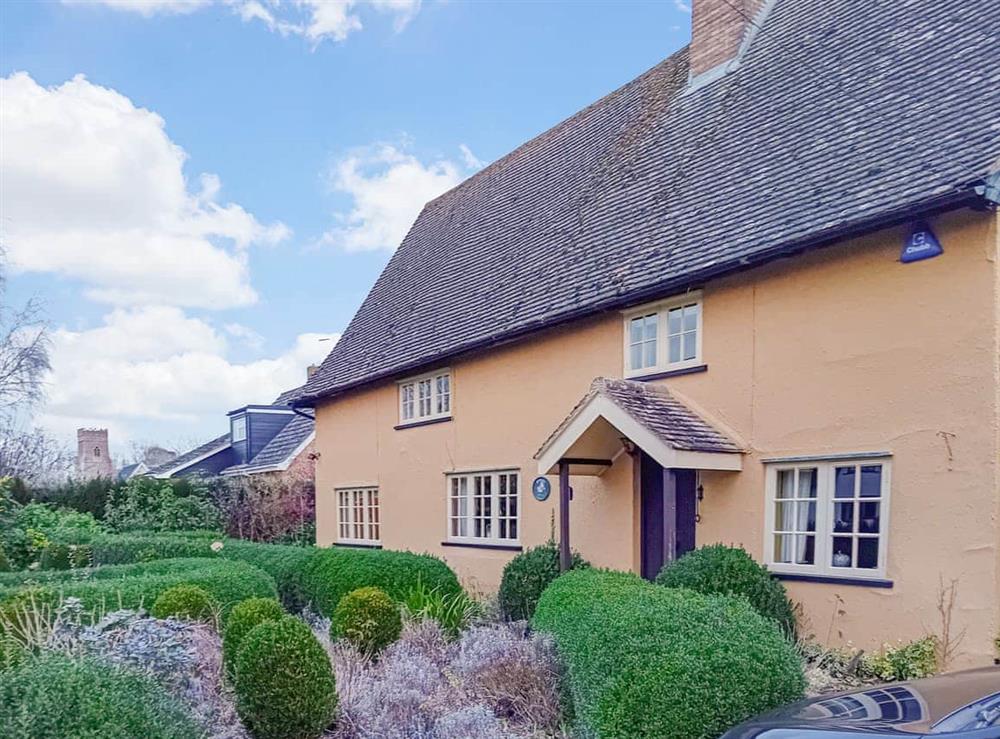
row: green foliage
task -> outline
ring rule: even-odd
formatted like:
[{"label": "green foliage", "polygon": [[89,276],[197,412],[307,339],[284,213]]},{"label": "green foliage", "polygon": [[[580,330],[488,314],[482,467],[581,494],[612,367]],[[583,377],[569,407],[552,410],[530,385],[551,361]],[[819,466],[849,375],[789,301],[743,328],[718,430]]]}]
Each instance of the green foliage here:
[{"label": "green foliage", "polygon": [[439,591],[442,595],[461,592],[457,578],[444,562],[433,556],[386,550],[350,549],[322,549],[317,551],[305,562],[300,582],[305,597],[324,615],[331,615],[342,597],[353,590],[369,586],[379,587],[395,600],[402,600],[418,581]]},{"label": "green foliage", "polygon": [[880,652],[862,657],[859,667],[861,673],[884,681],[902,681],[930,677],[938,672],[938,639],[934,636],[927,636],[922,639],[896,645],[885,645]]},{"label": "green foliage", "polygon": [[59,485],[43,487],[33,487],[29,490],[30,500],[49,504],[91,514],[99,522],[103,517],[107,497],[111,489],[122,484],[108,478],[96,478],[88,481],[75,481],[71,480]]},{"label": "green foliage", "polygon": [[419,581],[408,591],[402,601],[401,606],[409,618],[420,620],[435,620],[451,637],[456,637],[473,621],[483,615],[483,607],[463,591],[442,593],[438,588],[432,588]]},{"label": "green foliage", "polygon": [[[498,595],[501,612],[506,619],[511,620],[531,619],[538,601],[546,587],[560,575],[558,546],[551,542],[546,544],[528,549],[508,562],[504,569]],[[590,565],[577,554],[573,552],[571,569],[586,568]]]},{"label": "green foliage", "polygon": [[207,492],[191,481],[138,477],[110,490],[106,503],[104,521],[107,526],[116,531],[146,530],[150,531],[219,530],[221,526],[220,510],[207,498]]},{"label": "green foliage", "polygon": [[705,594],[719,594],[745,597],[756,610],[764,616],[775,620],[789,637],[794,639],[796,627],[794,610],[783,585],[743,549],[718,544],[699,548],[666,565],[656,577],[657,584],[675,588],[686,588]]},{"label": "green foliage", "polygon": [[85,568],[91,566],[91,549],[89,545],[83,544],[68,544],[57,542],[49,542],[47,546],[41,551],[40,566],[42,570],[63,570]]},{"label": "green foliage", "polygon": [[236,603],[251,597],[276,597],[277,593],[273,579],[263,571],[244,562],[204,559],[174,559],[128,565],[109,566],[77,571],[53,571],[8,573],[0,574],[0,603],[30,584],[36,584],[57,595],[80,598],[86,611],[107,609],[151,607],[165,590],[179,584],[195,585],[205,590],[220,608],[223,620]]},{"label": "green foliage", "polygon": [[72,736],[76,739],[102,739],[108,737],[143,737],[147,739],[193,739],[203,735],[195,722],[153,682],[144,677],[100,662],[73,658],[57,653],[50,653],[43,656],[23,660],[19,665],[0,672],[0,735],[22,739],[48,739],[52,737]]},{"label": "green foliage", "polygon": [[4,549],[0,546],[0,572],[9,572],[11,569],[10,565],[5,553]]},{"label": "green foliage", "polygon": [[692,739],[716,737],[735,724],[778,705],[800,698],[805,686],[799,655],[773,622],[761,616],[744,599],[655,586],[629,574],[585,569],[563,574],[541,595],[532,624],[537,630],[550,633],[567,668],[567,688],[584,734],[600,737],[682,737]]},{"label": "green foliage", "polygon": [[[0,501],[0,549],[4,550],[11,567],[18,569],[23,569],[40,561],[53,540],[69,543],[88,539],[100,530],[100,526],[93,516],[67,509],[55,508],[39,503],[31,503],[21,506],[9,498]],[[58,554],[55,561],[59,563]]]},{"label": "green foliage", "polygon": [[270,621],[277,621],[286,615],[279,602],[272,598],[250,598],[236,605],[232,610],[226,623],[223,639],[223,661],[231,677],[234,673],[236,657],[244,639],[251,630],[262,623]]},{"label": "green foliage", "polygon": [[255,626],[244,638],[236,659],[234,684],[237,697],[237,710],[246,727],[256,739],[310,739],[320,736],[333,719],[337,701],[333,671],[326,652],[306,624],[293,617],[287,616],[275,621],[268,621]]},{"label": "green foliage", "polygon": [[159,595],[153,605],[151,613],[154,617],[164,619],[172,617],[189,620],[206,622],[211,621],[215,607],[211,597],[206,590],[198,586],[185,583],[168,588]]},{"label": "green foliage", "polygon": [[402,622],[399,607],[386,592],[377,587],[363,587],[350,592],[341,598],[334,611],[330,625],[331,639],[346,638],[364,654],[376,655],[384,648],[398,639],[402,628]]},{"label": "green foliage", "polygon": [[319,550],[314,547],[266,544],[231,539],[224,542],[217,555],[223,558],[245,561],[258,567],[272,576],[277,584],[280,598],[285,608],[292,612],[299,612],[310,601],[302,586],[301,579],[308,562]]}]

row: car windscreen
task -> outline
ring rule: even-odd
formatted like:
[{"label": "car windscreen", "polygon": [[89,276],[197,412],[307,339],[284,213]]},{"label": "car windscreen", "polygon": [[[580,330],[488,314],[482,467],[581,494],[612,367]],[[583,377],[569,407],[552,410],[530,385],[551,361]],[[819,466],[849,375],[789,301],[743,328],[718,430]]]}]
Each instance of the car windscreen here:
[{"label": "car windscreen", "polygon": [[995,693],[957,710],[942,719],[931,727],[929,734],[955,733],[993,727],[1000,726],[1000,693]]}]

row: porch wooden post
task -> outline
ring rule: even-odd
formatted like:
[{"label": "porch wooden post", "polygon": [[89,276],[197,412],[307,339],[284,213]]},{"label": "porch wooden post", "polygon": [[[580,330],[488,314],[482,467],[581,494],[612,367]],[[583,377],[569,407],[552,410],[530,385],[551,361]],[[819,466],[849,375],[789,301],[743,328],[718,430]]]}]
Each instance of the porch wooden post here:
[{"label": "porch wooden post", "polygon": [[676,559],[677,545],[677,489],[676,476],[670,468],[663,468],[663,510],[664,524],[663,528],[664,540],[664,563],[672,562]]},{"label": "porch wooden post", "polygon": [[570,569],[571,563],[569,507],[570,503],[569,464],[565,461],[559,461],[559,501],[560,523],[559,557],[560,571],[564,572]]}]

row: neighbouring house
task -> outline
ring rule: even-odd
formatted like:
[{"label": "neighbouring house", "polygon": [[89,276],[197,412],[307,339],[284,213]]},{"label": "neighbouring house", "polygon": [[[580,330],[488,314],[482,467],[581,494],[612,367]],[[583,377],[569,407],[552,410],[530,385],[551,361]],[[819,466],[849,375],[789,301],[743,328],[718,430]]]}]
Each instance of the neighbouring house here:
[{"label": "neighbouring house", "polygon": [[227,413],[230,428],[225,434],[147,470],[144,474],[157,478],[167,478],[189,476],[237,476],[271,474],[313,480],[315,456],[312,446],[314,439],[314,422],[311,414],[293,409],[291,403],[301,394],[302,386],[281,394],[270,405],[247,405]]},{"label": "neighbouring house", "polygon": [[444,557],[464,580],[492,590],[513,554],[556,536],[594,564],[654,576],[664,563],[701,544],[740,544],[778,575],[802,607],[802,630],[834,644],[872,646],[942,631],[938,596],[955,584],[950,637],[964,636],[952,666],[988,663],[1000,625],[1000,272],[997,204],[1000,200],[1000,3],[931,0],[873,3],[842,0],[694,0],[691,45],[428,203],[342,336],[294,405],[316,409],[318,543],[427,551]]},{"label": "neighbouring house", "polygon": [[124,482],[135,477],[144,476],[150,469],[164,465],[177,457],[178,452],[158,446],[150,446],[143,451],[142,458],[136,462],[125,465],[118,470],[117,476],[119,481]]}]

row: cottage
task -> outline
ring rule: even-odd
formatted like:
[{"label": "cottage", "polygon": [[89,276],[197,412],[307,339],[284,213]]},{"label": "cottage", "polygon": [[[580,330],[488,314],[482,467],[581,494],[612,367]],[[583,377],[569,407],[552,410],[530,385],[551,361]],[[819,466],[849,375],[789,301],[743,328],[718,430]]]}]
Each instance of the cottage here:
[{"label": "cottage", "polygon": [[867,647],[940,630],[939,594],[954,585],[951,636],[965,632],[956,665],[988,663],[1000,624],[1000,277],[997,205],[1000,200],[1000,3],[930,0],[865,4],[847,0],[694,0],[692,43],[641,76],[490,165],[425,208],[332,352],[295,402],[316,412],[318,543],[434,552],[481,589],[493,589],[512,554],[556,536],[596,565],[654,575],[666,561],[714,541],[742,545],[780,577],[803,608],[804,629],[824,639]]}]

